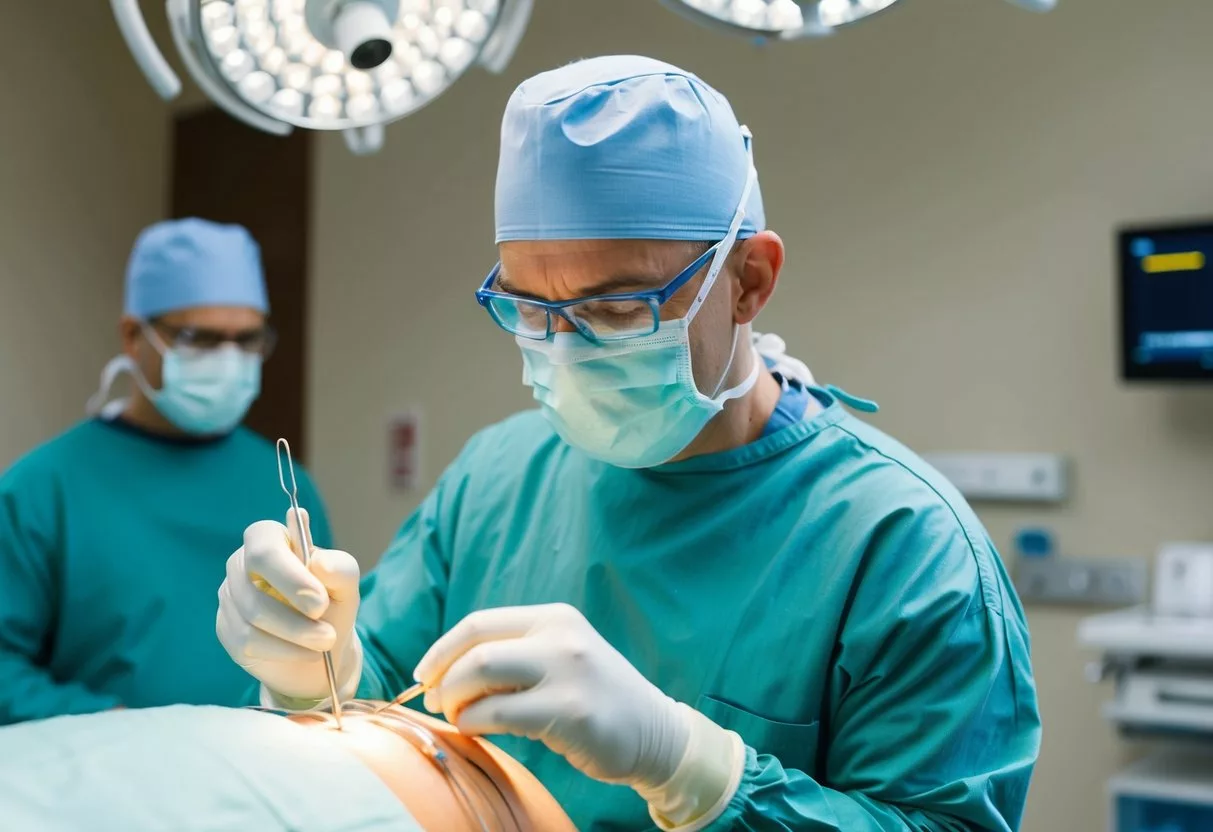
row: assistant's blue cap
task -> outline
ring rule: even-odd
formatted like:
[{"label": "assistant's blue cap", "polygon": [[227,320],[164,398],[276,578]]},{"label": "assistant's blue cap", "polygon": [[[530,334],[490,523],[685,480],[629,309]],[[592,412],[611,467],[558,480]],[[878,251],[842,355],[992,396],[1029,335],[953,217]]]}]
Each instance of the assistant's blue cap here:
[{"label": "assistant's blue cap", "polygon": [[[697,77],[674,66],[645,57],[613,56],[585,60],[538,75],[522,83],[509,99],[503,119],[495,201],[497,241],[580,239],[658,239],[717,242],[726,235],[747,179],[750,165],[743,133],[727,99]],[[766,226],[761,194],[756,183],[750,195],[739,237],[749,237]]]},{"label": "assistant's blue cap", "polygon": [[209,306],[245,307],[265,313],[269,310],[259,247],[247,230],[240,225],[223,225],[200,219],[190,218],[158,223],[147,228],[138,237],[127,266],[124,309],[126,314],[143,319],[185,309]]}]

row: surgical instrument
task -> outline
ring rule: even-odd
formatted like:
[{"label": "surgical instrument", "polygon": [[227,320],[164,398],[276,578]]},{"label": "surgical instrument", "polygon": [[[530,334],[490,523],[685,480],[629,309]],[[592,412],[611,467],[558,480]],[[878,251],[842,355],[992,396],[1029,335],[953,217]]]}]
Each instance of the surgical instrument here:
[{"label": "surgical instrument", "polygon": [[[289,498],[299,542],[300,552],[305,568],[310,566],[311,556],[310,531],[305,527],[297,496],[298,490],[289,443],[285,438],[279,438],[276,445],[276,453],[280,485]],[[338,730],[342,729],[341,707],[331,651],[324,651],[323,658],[332,704],[332,709]],[[283,461],[284,454],[286,461],[286,469],[289,473],[290,487],[288,488],[284,474]]]},{"label": "surgical instrument", "polygon": [[372,715],[378,714],[394,706],[401,706],[425,693],[427,689],[423,684],[418,683],[411,686],[401,693],[391,701],[385,703],[372,712]]}]

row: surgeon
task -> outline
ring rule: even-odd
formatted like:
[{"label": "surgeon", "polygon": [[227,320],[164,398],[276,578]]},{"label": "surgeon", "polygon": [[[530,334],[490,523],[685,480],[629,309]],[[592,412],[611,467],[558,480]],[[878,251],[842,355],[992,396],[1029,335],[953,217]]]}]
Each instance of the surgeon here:
[{"label": "surgeon", "polygon": [[[274,345],[259,249],[245,228],[187,219],[157,224],[140,234],[129,261],[121,323],[122,354],[108,364],[94,408],[102,411],[26,455],[0,478],[0,724],[117,708],[173,704],[238,704],[249,682],[214,640],[215,588],[224,577],[224,552],[239,544],[243,529],[259,518],[279,514],[286,501],[277,481],[275,447],[240,425],[259,391],[262,363]],[[300,481],[300,502],[312,508],[311,522],[316,541],[330,540],[322,504],[306,474]],[[100,409],[113,379],[122,373],[133,377],[132,395]]]},{"label": "surgeon", "polygon": [[[221,586],[218,634],[231,656],[262,682],[262,702],[290,709],[322,706],[327,690],[319,650],[332,650],[342,694],[387,698],[419,679],[427,688],[423,704],[471,734],[510,735],[500,744],[539,776],[581,830],[749,830],[1018,830],[1041,737],[1025,617],[988,535],[958,493],[910,451],[851,414],[874,406],[832,388],[821,389],[773,350],[757,356],[751,323],[769,301],[784,264],[784,243],[766,224],[753,158],[755,143],[724,97],[692,74],[656,60],[624,56],[582,61],[532,78],[518,87],[505,108],[496,191],[498,262],[484,280],[477,299],[521,352],[523,375],[539,406],[474,436],[360,587],[356,562],[344,552],[321,551],[306,570],[274,521],[250,526]],[[263,577],[290,605],[259,591],[252,577]]]}]

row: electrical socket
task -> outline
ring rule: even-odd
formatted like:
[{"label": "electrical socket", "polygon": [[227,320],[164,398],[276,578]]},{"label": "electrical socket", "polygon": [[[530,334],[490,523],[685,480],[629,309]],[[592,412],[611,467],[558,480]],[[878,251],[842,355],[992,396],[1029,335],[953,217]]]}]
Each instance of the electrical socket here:
[{"label": "electrical socket", "polygon": [[924,455],[924,459],[941,473],[968,499],[976,500],[1020,502],[1060,502],[1066,498],[1068,487],[1065,458],[1055,454],[1039,453],[938,453]]},{"label": "electrical socket", "polygon": [[1016,589],[1022,601],[1027,602],[1095,606],[1129,606],[1144,603],[1147,595],[1147,564],[1145,558],[1108,559],[1049,556],[1022,558],[1018,561],[1014,577]]}]

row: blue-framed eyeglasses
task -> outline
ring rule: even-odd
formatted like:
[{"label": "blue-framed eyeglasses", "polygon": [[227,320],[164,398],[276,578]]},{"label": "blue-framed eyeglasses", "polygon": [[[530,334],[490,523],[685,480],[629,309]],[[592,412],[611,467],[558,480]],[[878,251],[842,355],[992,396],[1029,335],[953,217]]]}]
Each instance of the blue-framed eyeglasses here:
[{"label": "blue-framed eyeglasses", "polygon": [[530,340],[545,341],[553,332],[554,316],[563,319],[585,338],[595,344],[651,335],[660,326],[660,307],[709,263],[724,241],[713,245],[664,286],[658,289],[636,292],[609,294],[552,302],[525,298],[493,290],[501,269],[500,261],[495,265],[476,294],[477,301],[500,327],[510,333]]}]

